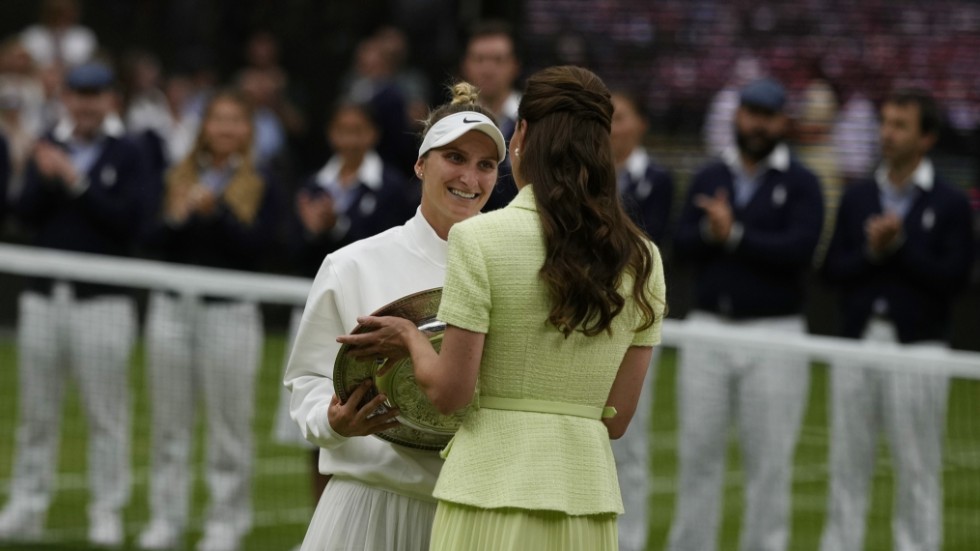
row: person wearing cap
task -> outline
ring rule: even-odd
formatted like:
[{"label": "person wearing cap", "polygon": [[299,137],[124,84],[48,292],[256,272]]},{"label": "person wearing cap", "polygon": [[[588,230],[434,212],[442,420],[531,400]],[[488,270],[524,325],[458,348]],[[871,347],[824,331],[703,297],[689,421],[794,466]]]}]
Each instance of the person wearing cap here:
[{"label": "person wearing cap", "polygon": [[[51,502],[63,400],[69,375],[78,383],[89,424],[89,539],[93,544],[115,546],[124,541],[120,513],[130,496],[130,411],[128,367],[136,329],[135,304],[125,291],[115,287],[64,280],[34,279],[20,298],[20,317],[18,326],[20,403],[17,445],[9,502],[0,515],[0,539],[31,539],[40,537],[46,512]],[[64,101],[68,114],[38,142],[26,169],[23,188],[15,206],[16,213],[38,247],[105,255],[130,256],[137,231],[146,176],[139,147],[121,134],[121,127],[111,124],[113,71],[102,63],[92,63],[75,66],[66,74]]]},{"label": "person wearing cap", "polygon": [[328,255],[318,271],[302,317],[283,382],[291,392],[290,413],[306,439],[320,448],[320,473],[333,475],[320,499],[301,549],[306,550],[332,549],[359,550],[401,549],[410,551],[428,549],[431,525],[436,506],[432,491],[443,462],[438,453],[399,446],[369,435],[391,427],[397,411],[375,416],[369,416],[385,398],[382,394],[359,407],[370,383],[356,389],[345,403],[334,394],[333,377],[334,361],[341,346],[334,339],[355,329],[358,316],[366,315],[395,300],[416,292],[441,287],[445,276],[448,232],[453,225],[480,213],[497,181],[498,166],[506,156],[506,143],[491,114],[476,103],[477,93],[473,86],[461,82],[453,87],[453,101],[430,112],[414,169],[422,184],[421,203],[414,216],[404,224],[351,244]]},{"label": "person wearing cap", "polygon": [[[691,183],[679,218],[675,238],[676,259],[689,262],[695,279],[693,308],[686,321],[692,329],[708,331],[729,328],[751,329],[777,335],[805,334],[803,275],[810,268],[821,230],[824,206],[818,177],[792,157],[783,140],[787,125],[785,88],[772,79],[752,81],[742,89],[734,126],[736,145],[698,171]],[[809,378],[808,359],[803,356],[717,345],[706,339],[681,347],[678,369],[679,445],[680,481],[668,548],[673,551],[713,551],[717,546],[721,494],[730,425],[736,419],[745,473],[745,501],[739,548],[746,551],[785,551],[789,540],[790,483],[794,450],[808,394]]]},{"label": "person wearing cap", "polygon": [[[937,139],[942,121],[939,106],[928,92],[918,89],[897,89],[886,98],[881,109],[880,139],[883,162],[872,176],[847,188],[843,196],[822,271],[839,291],[840,335],[880,347],[900,343],[910,349],[943,350],[949,347],[953,301],[969,280],[973,251],[971,211],[966,195],[939,173],[927,155]],[[870,486],[875,472],[879,433],[886,434],[896,478],[892,524],[894,550],[936,551],[943,548],[943,453],[949,380],[945,374],[922,371],[896,371],[869,356],[869,360],[838,362],[832,366],[829,393],[831,408],[831,474],[827,516],[819,548],[823,551],[856,551],[864,549]]]}]

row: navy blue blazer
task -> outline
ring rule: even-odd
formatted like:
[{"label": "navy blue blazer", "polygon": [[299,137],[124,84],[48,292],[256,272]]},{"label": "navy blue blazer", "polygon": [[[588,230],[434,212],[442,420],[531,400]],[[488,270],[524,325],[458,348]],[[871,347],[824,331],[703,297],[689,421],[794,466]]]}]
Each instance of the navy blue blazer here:
[{"label": "navy blue blazer", "polygon": [[824,202],[817,177],[795,159],[791,159],[785,172],[773,169],[767,170],[751,200],[742,207],[733,206],[734,219],[744,227],[744,232],[736,247],[731,251],[724,245],[705,240],[700,226],[705,213],[692,202],[697,194],[713,196],[719,188],[727,190],[729,199],[735,197],[733,172],[723,161],[715,161],[702,168],[692,180],[679,218],[675,239],[676,258],[692,262],[695,269],[695,308],[733,318],[749,318],[794,315],[802,312],[804,297],[803,275],[811,265],[823,222]]},{"label": "navy blue blazer", "polygon": [[[79,194],[68,193],[62,181],[48,179],[42,176],[33,160],[28,163],[25,172],[23,188],[16,204],[16,213],[23,224],[33,235],[33,244],[41,247],[107,255],[128,256],[132,254],[142,213],[144,187],[148,181],[141,149],[131,139],[123,137],[105,136],[101,153],[85,175],[89,185]],[[76,296],[83,297],[112,292],[112,287],[79,284],[74,287]],[[36,281],[32,287],[39,292],[48,292],[50,281]],[[65,143],[58,141],[52,132],[41,138],[65,149]]]},{"label": "navy blue blazer", "polygon": [[940,178],[936,178],[930,191],[918,189],[918,194],[903,221],[904,242],[895,252],[876,262],[869,258],[864,227],[869,216],[882,213],[878,184],[871,178],[846,188],[838,210],[834,233],[821,272],[839,288],[842,317],[841,335],[860,339],[870,318],[875,314],[874,304],[882,299],[887,306],[886,317],[894,323],[900,341],[905,343],[926,340],[948,340],[953,296],[967,283],[973,258],[973,241],[969,201],[962,192]]},{"label": "navy blue blazer", "polygon": [[[510,154],[498,165],[498,178],[487,202],[481,212],[489,212],[506,206],[515,198],[518,192],[514,178]],[[497,121],[502,134],[508,144],[516,129],[516,120],[508,117],[500,116]]]},{"label": "navy blue blazer", "polygon": [[367,102],[375,112],[380,129],[380,134],[376,149],[380,156],[390,165],[406,175],[411,174],[417,157],[417,149],[418,145],[415,141],[415,133],[411,127],[407,111],[407,100],[404,93],[395,81],[376,82],[377,89]]},{"label": "navy blue blazer", "polygon": [[[315,277],[326,255],[353,242],[372,236],[404,223],[414,215],[420,200],[420,188],[417,182],[409,182],[397,171],[391,168],[389,163],[384,163],[380,185],[369,185],[359,181],[354,189],[354,197],[346,211],[340,216],[334,228],[320,234],[310,234],[302,225],[294,208],[293,213],[290,249],[294,264],[299,274],[309,277]],[[327,194],[327,190],[319,184],[316,174],[308,177],[297,193],[305,193],[314,195]]]},{"label": "navy blue blazer", "polygon": [[144,235],[144,244],[148,253],[165,261],[210,267],[249,271],[259,271],[268,267],[269,259],[277,240],[277,234],[283,200],[282,192],[273,180],[260,172],[260,176],[264,183],[260,205],[253,220],[246,222],[238,218],[219,195],[215,211],[207,216],[196,214],[190,216],[183,224],[173,225],[165,220],[162,207],[166,189],[162,187],[154,194],[152,216]]},{"label": "navy blue blazer", "polygon": [[674,195],[674,183],[671,174],[647,157],[647,162],[641,173],[629,169],[633,167],[624,167],[625,176],[628,180],[627,186],[620,193],[625,211],[636,224],[658,245],[664,245],[670,220],[670,213]]}]

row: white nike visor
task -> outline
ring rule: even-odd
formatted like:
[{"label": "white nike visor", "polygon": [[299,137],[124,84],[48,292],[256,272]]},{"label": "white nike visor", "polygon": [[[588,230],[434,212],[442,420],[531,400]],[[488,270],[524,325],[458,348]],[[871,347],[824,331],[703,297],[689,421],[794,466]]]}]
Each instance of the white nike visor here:
[{"label": "white nike visor", "polygon": [[490,137],[497,146],[498,154],[498,162],[503,162],[506,156],[507,148],[504,137],[499,129],[489,117],[478,112],[472,111],[464,111],[447,116],[441,119],[432,126],[427,133],[419,149],[419,159],[429,151],[448,145],[469,131],[479,131]]}]

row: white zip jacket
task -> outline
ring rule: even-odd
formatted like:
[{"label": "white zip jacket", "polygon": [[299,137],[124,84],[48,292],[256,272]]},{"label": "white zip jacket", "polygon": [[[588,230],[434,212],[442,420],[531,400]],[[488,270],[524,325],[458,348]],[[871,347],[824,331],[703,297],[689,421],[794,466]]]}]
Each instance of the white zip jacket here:
[{"label": "white zip jacket", "polygon": [[319,463],[320,472],[419,499],[435,501],[431,494],[443,462],[437,452],[417,450],[393,444],[374,436],[346,438],[333,431],[328,422],[327,411],[334,392],[333,373],[335,359],[341,345],[334,339],[355,329],[357,317],[367,315],[395,300],[413,293],[442,286],[445,277],[447,246],[418,211],[415,216],[403,225],[354,243],[327,256],[314,281],[303,315],[284,378],[284,384],[291,390],[290,415],[299,426],[305,438],[321,448]]}]

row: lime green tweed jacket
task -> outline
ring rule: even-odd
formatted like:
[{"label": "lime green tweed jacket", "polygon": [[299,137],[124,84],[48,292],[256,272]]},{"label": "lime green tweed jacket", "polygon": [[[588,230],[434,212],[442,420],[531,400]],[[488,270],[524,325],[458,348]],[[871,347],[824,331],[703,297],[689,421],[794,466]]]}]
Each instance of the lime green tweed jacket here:
[{"label": "lime green tweed jacket", "polygon": [[[641,332],[634,331],[640,324],[639,312],[632,300],[614,321],[612,333],[589,337],[577,332],[566,338],[546,321],[549,308],[548,293],[538,274],[545,257],[544,240],[531,185],[524,187],[508,207],[456,224],[450,232],[447,274],[438,318],[449,324],[486,335],[478,385],[480,396],[531,399],[603,407],[625,352],[630,345],[649,346],[660,342],[660,322]],[[607,430],[601,420],[565,415],[475,407],[467,417],[444,454],[447,458],[433,494],[437,499],[484,508],[513,508],[560,511],[573,516],[624,512]],[[659,253],[653,244],[655,267],[648,285],[654,296],[664,299],[665,286]]]}]

